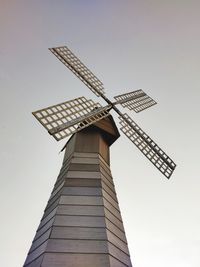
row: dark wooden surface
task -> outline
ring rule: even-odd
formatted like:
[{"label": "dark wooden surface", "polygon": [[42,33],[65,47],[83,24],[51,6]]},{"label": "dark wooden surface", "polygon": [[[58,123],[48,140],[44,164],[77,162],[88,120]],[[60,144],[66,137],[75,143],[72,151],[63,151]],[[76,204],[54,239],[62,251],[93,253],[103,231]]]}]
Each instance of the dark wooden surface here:
[{"label": "dark wooden surface", "polygon": [[117,139],[118,133],[111,120],[108,118],[103,121],[98,122],[96,126],[86,129],[74,135],[67,144],[63,164],[46,207],[42,218],[25,262],[24,267],[132,267],[131,263],[127,243],[120,211],[115,190],[114,184],[109,165],[110,161],[109,149],[109,145]]}]

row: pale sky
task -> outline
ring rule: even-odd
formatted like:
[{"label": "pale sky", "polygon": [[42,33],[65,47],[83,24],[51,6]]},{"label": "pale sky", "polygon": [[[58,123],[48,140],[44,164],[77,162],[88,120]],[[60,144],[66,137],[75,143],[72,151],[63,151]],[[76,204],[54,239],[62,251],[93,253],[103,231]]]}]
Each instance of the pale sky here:
[{"label": "pale sky", "polygon": [[1,267],[21,267],[24,262],[55,181],[60,170],[63,154],[58,154],[67,139],[58,143],[48,134],[32,115],[32,111],[81,96],[102,102],[48,51],[48,47],[67,45],[96,75],[104,84],[108,98],[142,88],[145,92],[158,102],[158,104],[138,114],[121,110],[128,113],[153,140],[177,163],[177,167],[170,180],[166,179],[123,134],[111,148],[111,166],[129,246],[133,267],[200,267],[200,192],[200,165],[199,161],[200,137],[200,81],[199,77],[200,57],[200,2],[193,0],[158,0],[106,0],[68,0],[64,1],[40,0],[0,0],[0,119],[1,125],[0,134],[1,189],[0,196],[1,209],[0,246],[0,257]]}]

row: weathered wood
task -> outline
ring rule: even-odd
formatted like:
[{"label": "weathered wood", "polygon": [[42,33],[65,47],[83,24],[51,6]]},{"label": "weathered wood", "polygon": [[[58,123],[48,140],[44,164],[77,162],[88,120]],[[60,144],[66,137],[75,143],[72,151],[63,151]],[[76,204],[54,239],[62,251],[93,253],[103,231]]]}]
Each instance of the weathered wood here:
[{"label": "weathered wood", "polygon": [[99,153],[87,152],[89,153],[83,152],[85,151],[77,152],[75,149],[73,155],[75,156],[73,157],[82,158],[99,158]]},{"label": "weathered wood", "polygon": [[[58,252],[60,253],[64,252],[69,253],[100,253],[105,254],[103,253],[108,253],[108,248],[107,241],[97,240],[71,240],[57,239],[53,239],[51,238],[48,243],[46,249],[47,252]],[[114,250],[113,255],[115,252]],[[118,252],[117,250],[116,254]],[[112,251],[112,246],[111,249]]]},{"label": "weathered wood", "polygon": [[132,267],[130,257],[121,216],[109,163],[110,159],[109,152],[109,146],[117,137],[117,133],[115,136],[115,128],[109,120],[98,122],[98,125],[90,127],[78,133],[71,137],[67,144],[62,167],[48,202],[25,263],[23,267],[128,267]]},{"label": "weathered wood", "polygon": [[98,165],[99,167],[99,160],[98,158],[84,157],[76,157],[74,156],[71,161],[71,164],[69,165],[76,164],[85,164],[90,166],[93,165]]},{"label": "weathered wood", "polygon": [[69,170],[72,171],[91,171],[96,172],[100,171],[100,166],[97,164],[90,164],[78,163],[80,164],[76,163],[76,164],[73,163],[69,166]]},{"label": "weathered wood", "polygon": [[116,208],[112,205],[104,198],[103,201],[103,203],[107,210],[109,211],[116,217],[120,220],[121,220],[121,215],[119,209]]},{"label": "weathered wood", "polygon": [[86,227],[104,227],[105,229],[105,221],[104,217],[88,216],[63,216],[57,215],[53,224],[53,225],[58,226],[69,226]]},{"label": "weathered wood", "polygon": [[55,216],[56,212],[56,207],[52,212],[47,215],[46,214],[45,212],[44,214],[41,221],[39,226],[38,229],[46,224],[49,220]]},{"label": "weathered wood", "polygon": [[101,180],[99,179],[89,179],[83,178],[85,179],[77,178],[67,178],[64,185],[67,186],[78,186],[85,187],[83,186],[90,187],[101,187]]},{"label": "weathered wood", "polygon": [[101,188],[95,187],[83,187],[85,188],[81,187],[63,187],[62,191],[62,195],[70,195],[85,196],[83,195],[90,196],[102,196],[102,192]]},{"label": "weathered wood", "polygon": [[[65,267],[63,266],[72,267],[111,267],[109,266],[115,267],[119,267],[114,265],[110,265],[110,259],[108,255],[109,254],[93,254],[91,253],[87,254],[83,254],[79,253],[73,254],[67,253],[69,254],[63,253],[45,253],[43,261],[42,267]],[[33,267],[38,267],[36,266],[30,266]],[[125,267],[123,266],[118,266],[121,267]]]},{"label": "weathered wood", "polygon": [[112,244],[109,242],[108,241],[108,246],[109,254],[118,259],[120,259],[120,261],[124,263],[128,266],[130,266],[131,262],[130,261],[130,256],[122,251],[122,250],[116,247]]},{"label": "weathered wood", "polygon": [[51,228],[51,227],[53,224],[55,217],[54,217],[46,223],[43,227],[39,227],[36,233],[34,240],[38,238],[42,235],[50,228]]},{"label": "weathered wood", "polygon": [[123,267],[132,266],[131,263],[128,265],[127,265],[123,263],[118,259],[115,258],[111,256],[109,256],[109,260],[110,260],[109,264],[111,264],[108,266],[115,267]]},{"label": "weathered wood", "polygon": [[103,216],[105,215],[105,211],[104,206],[97,206],[79,205],[59,205],[57,209],[57,215],[78,215],[95,216]]},{"label": "weathered wood", "polygon": [[106,220],[106,227],[109,231],[113,233],[120,239],[125,242],[127,242],[124,231],[123,231],[110,221],[107,219]]},{"label": "weathered wood", "polygon": [[78,178],[85,179],[83,178],[91,179],[89,178],[94,179],[100,179],[101,177],[101,173],[99,172],[93,171],[95,172],[89,171],[91,172],[85,171],[68,171],[67,177],[70,178]]},{"label": "weathered wood", "polygon": [[129,251],[127,245],[127,243],[123,241],[116,236],[108,230],[107,233],[107,237],[109,242],[113,244],[113,245],[121,250],[125,253],[129,255]]},{"label": "weathered wood", "polygon": [[46,246],[47,248],[48,241],[47,241],[43,243],[42,243],[38,248],[33,251],[29,253],[25,263],[25,265],[31,262],[36,259],[46,251]]},{"label": "weathered wood", "polygon": [[77,240],[85,240],[83,239],[90,240],[94,240],[92,239],[99,240],[106,240],[107,238],[107,233],[104,228],[85,227],[76,227],[72,226],[70,227],[62,226],[64,227],[53,226],[51,234],[51,238],[57,239],[55,238],[57,238]]},{"label": "weathered wood", "polygon": [[43,262],[44,254],[41,255],[37,258],[31,262],[28,263],[28,261],[24,262],[27,264],[24,266],[31,267],[36,267],[41,266],[42,262]]},{"label": "weathered wood", "polygon": [[39,238],[32,242],[34,243],[32,245],[30,251],[31,252],[41,245],[43,243],[49,239],[51,231],[52,231],[52,228],[48,228],[50,229],[48,230],[42,234]]},{"label": "weathered wood", "polygon": [[103,205],[103,201],[102,197],[90,196],[69,196],[61,195],[59,204],[80,205]]},{"label": "weathered wood", "polygon": [[124,231],[124,229],[123,225],[122,220],[120,220],[109,211],[105,208],[104,210],[105,214],[105,217],[115,225],[121,230]]},{"label": "weathered wood", "polygon": [[110,187],[108,187],[102,180],[102,187],[113,199],[117,200],[117,197],[113,186],[112,190]]}]

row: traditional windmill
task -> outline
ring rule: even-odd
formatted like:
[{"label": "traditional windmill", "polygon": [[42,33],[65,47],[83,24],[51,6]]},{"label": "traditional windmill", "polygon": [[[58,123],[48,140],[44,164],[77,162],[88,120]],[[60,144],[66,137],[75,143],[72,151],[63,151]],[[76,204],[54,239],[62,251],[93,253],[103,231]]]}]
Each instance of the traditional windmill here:
[{"label": "traditional windmill", "polygon": [[122,220],[118,204],[109,162],[109,147],[120,135],[110,112],[112,109],[118,113],[122,131],[140,150],[168,179],[175,169],[176,165],[150,137],[126,114],[122,114],[117,105],[139,112],[156,104],[154,100],[144,93],[141,89],[114,97],[116,101],[112,102],[105,96],[103,84],[66,46],[49,49],[53,54],[66,66],[94,93],[106,101],[107,105],[103,107],[99,104],[82,97],[33,112],[33,114],[54,138],[58,141],[72,134],[72,136],[63,149],[65,153],[62,167],[47,205],[26,260],[23,267],[112,267],[132,266],[129,253]]}]

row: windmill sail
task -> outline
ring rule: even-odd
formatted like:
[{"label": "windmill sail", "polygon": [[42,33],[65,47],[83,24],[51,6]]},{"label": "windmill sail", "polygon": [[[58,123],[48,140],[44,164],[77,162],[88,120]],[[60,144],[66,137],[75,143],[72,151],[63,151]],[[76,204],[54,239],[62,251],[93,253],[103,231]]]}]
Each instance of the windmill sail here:
[{"label": "windmill sail", "polygon": [[160,171],[169,179],[173,172],[176,166],[176,165],[154,141],[126,114],[123,114],[123,116],[120,116],[120,120],[121,128],[120,128],[125,135],[131,140],[148,159],[153,163],[156,168]]},{"label": "windmill sail", "polygon": [[83,129],[108,116],[109,116],[109,112],[111,108],[109,105],[105,107],[96,108],[92,111],[86,115],[80,117],[69,122],[63,124],[57,127],[50,130],[49,131],[50,134],[54,136],[54,138],[58,141],[66,137]]},{"label": "windmill sail", "polygon": [[76,75],[90,90],[98,96],[104,94],[104,90],[103,83],[86,67],[70,50],[70,49],[65,46],[61,46],[63,47],[57,47],[48,49],[58,58],[58,59]]},{"label": "windmill sail", "polygon": [[87,100],[84,96],[79,98],[52,106],[33,112],[33,114],[37,119],[48,131],[54,138],[58,141],[88,126],[105,117],[109,115],[109,111],[111,107],[110,105],[103,108],[99,103],[96,103],[91,100]]},{"label": "windmill sail", "polygon": [[113,97],[118,101],[114,104],[120,104],[124,107],[126,107],[130,110],[133,110],[138,113],[139,112],[156,104],[156,102],[140,89],[140,90],[133,91],[129,93],[127,93]]}]

